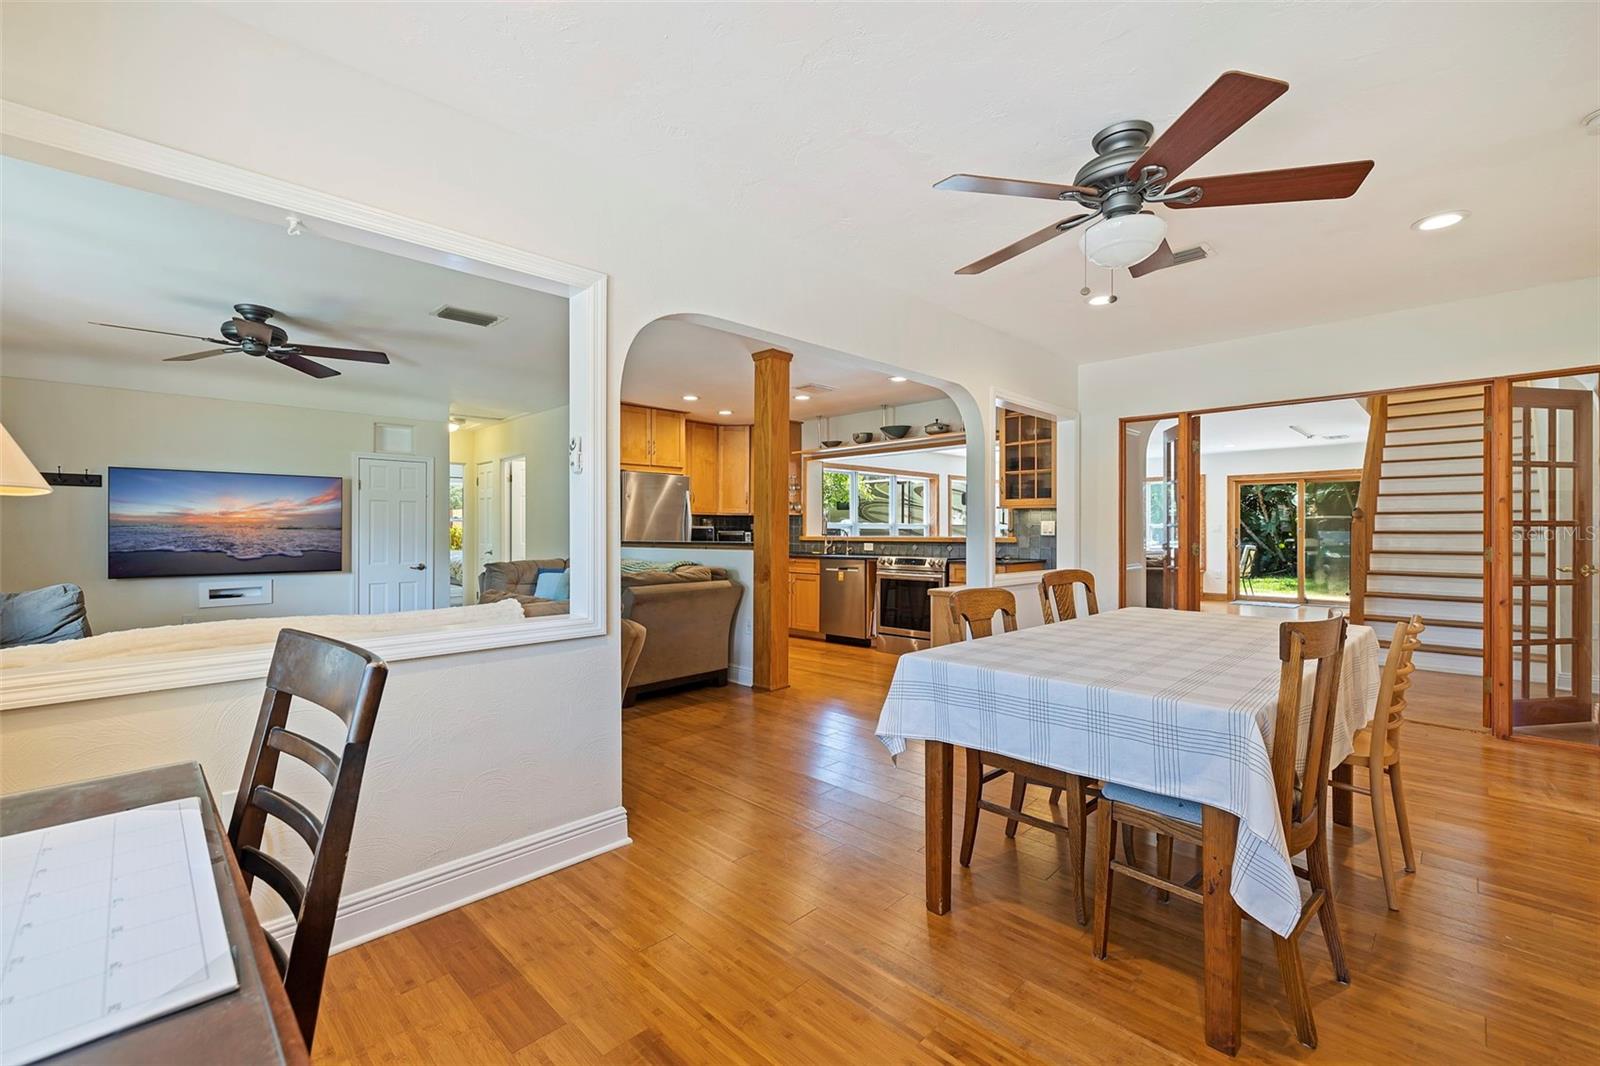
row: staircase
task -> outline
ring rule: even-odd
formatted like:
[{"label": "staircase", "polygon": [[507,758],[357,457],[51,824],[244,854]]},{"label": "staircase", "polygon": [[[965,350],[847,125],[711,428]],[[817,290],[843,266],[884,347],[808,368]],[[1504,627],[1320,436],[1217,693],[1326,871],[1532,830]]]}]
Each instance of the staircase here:
[{"label": "staircase", "polygon": [[1385,648],[1394,623],[1417,613],[1428,625],[1414,661],[1419,669],[1469,674],[1482,674],[1484,622],[1484,396],[1482,388],[1455,388],[1373,397],[1369,406],[1372,417],[1356,527],[1352,580],[1352,616],[1376,627]]}]

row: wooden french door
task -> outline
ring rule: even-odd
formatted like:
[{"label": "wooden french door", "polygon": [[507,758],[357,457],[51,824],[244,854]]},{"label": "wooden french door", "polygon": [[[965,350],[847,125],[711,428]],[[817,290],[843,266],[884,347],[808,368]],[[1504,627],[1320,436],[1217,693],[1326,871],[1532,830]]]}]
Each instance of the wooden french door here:
[{"label": "wooden french door", "polygon": [[1511,650],[1511,725],[1516,729],[1592,721],[1595,715],[1592,638],[1596,574],[1591,547],[1595,461],[1593,426],[1594,393],[1578,389],[1514,386],[1510,389],[1510,538],[1508,550],[1511,583],[1509,631]]},{"label": "wooden french door", "polygon": [[1119,464],[1121,503],[1120,533],[1122,562],[1119,600],[1122,605],[1198,611],[1201,602],[1202,566],[1202,493],[1199,474],[1199,416],[1184,414],[1174,417],[1122,421],[1122,448]]}]

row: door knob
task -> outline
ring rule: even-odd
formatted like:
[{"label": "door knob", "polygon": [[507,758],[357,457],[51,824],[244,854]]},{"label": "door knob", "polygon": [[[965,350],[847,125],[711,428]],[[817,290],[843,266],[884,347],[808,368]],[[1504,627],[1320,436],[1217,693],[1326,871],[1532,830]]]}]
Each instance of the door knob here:
[{"label": "door knob", "polygon": [[[1578,568],[1578,575],[1585,578],[1592,576],[1600,571],[1591,564],[1585,563]],[[1568,567],[1561,567],[1559,566],[1555,569],[1560,573],[1572,573],[1574,568]]]},{"label": "door knob", "polygon": [[415,564],[411,564],[410,569],[418,571],[422,571],[427,568],[425,563],[417,563]]}]

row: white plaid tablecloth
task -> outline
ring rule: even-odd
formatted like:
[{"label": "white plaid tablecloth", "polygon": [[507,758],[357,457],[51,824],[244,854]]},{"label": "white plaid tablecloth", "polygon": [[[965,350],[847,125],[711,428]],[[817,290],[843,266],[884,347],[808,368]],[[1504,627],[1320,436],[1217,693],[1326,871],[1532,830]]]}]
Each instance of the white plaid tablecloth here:
[{"label": "white plaid tablecloth", "polygon": [[[905,750],[907,739],[934,740],[1000,754],[1096,779],[1120,783],[1228,810],[1240,818],[1232,892],[1241,909],[1283,936],[1292,930],[1302,905],[1275,799],[1270,759],[1279,674],[1277,621],[1226,614],[1127,608],[901,656],[876,731],[892,756]],[[1373,629],[1353,624],[1348,631],[1333,737],[1331,765],[1337,766],[1352,750],[1352,735],[1371,717],[1379,682],[1379,646]],[[1300,727],[1303,749],[1312,691],[1309,667]]]}]

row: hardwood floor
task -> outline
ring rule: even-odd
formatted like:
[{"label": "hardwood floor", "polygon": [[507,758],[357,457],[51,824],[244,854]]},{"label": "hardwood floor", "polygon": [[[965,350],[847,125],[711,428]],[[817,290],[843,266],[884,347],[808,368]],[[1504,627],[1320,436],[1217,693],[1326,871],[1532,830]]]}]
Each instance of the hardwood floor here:
[{"label": "hardwood floor", "polygon": [[[894,766],[872,733],[895,659],[870,651],[795,641],[791,689],[764,695],[734,686],[643,700],[624,715],[624,790],[634,844],[338,955],[329,965],[316,1062],[721,1063],[1165,1063],[1225,1060],[1204,1046],[1200,1008],[1201,913],[1180,899],[1163,905],[1129,881],[1118,885],[1109,959],[1091,958],[1088,931],[1075,924],[1055,835],[1025,826],[1010,843],[994,818],[980,826],[972,870],[956,869],[954,912],[934,918],[922,906],[922,749],[913,746]],[[1401,912],[1387,912],[1365,803],[1356,803],[1355,828],[1333,827],[1334,884],[1354,983],[1337,985],[1316,927],[1302,942],[1322,1047],[1313,1053],[1297,1044],[1266,931],[1245,922],[1244,1061],[1565,1062],[1600,1059],[1600,759],[1580,751],[1494,741],[1476,732],[1410,725],[1405,736],[1408,798],[1419,852],[1419,873],[1400,879]],[[1175,872],[1194,871],[1196,858],[1179,846]],[[1034,789],[1029,809],[1045,814],[1047,790]]]}]

